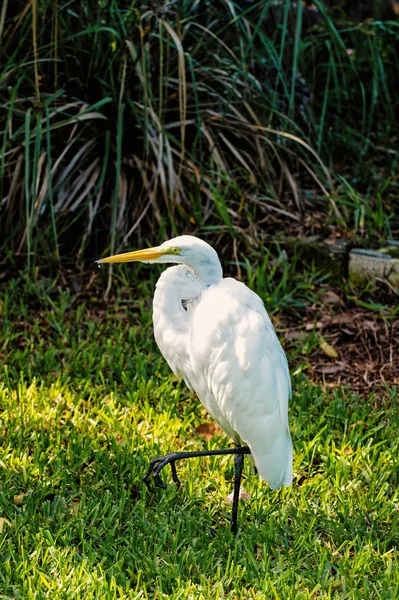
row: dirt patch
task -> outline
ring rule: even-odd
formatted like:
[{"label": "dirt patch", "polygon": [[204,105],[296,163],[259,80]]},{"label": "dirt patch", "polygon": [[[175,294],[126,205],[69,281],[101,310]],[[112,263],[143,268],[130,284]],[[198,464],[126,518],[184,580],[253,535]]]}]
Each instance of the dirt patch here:
[{"label": "dirt patch", "polygon": [[[307,374],[315,380],[324,382],[328,386],[347,385],[362,395],[367,395],[373,391],[383,391],[389,386],[399,385],[399,319],[390,319],[379,316],[365,309],[348,307],[333,291],[326,292],[325,311],[309,308],[305,319],[300,322],[290,319],[285,328],[278,328],[286,351],[292,351],[293,359],[290,366],[292,371],[306,360],[308,363]],[[301,352],[300,346],[306,342],[312,334],[314,348],[304,356]]]}]

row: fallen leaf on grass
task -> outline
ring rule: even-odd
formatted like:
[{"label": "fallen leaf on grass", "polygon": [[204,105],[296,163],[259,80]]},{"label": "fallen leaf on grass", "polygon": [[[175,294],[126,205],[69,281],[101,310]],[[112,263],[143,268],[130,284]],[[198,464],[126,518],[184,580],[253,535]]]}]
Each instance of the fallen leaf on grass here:
[{"label": "fallen leaf on grass", "polygon": [[346,369],[344,365],[334,364],[327,364],[316,368],[315,370],[324,374],[334,374],[342,371]]},{"label": "fallen leaf on grass", "polygon": [[316,322],[310,322],[306,323],[305,328],[306,331],[310,331],[315,329],[319,329],[323,328],[324,324],[322,321],[318,321]]},{"label": "fallen leaf on grass", "polygon": [[14,495],[13,501],[14,505],[18,506],[22,506],[24,500],[25,494]]},{"label": "fallen leaf on grass", "polygon": [[196,431],[200,438],[201,437],[205,438],[208,440],[212,438],[215,434],[216,433],[221,433],[221,429],[216,423],[210,422],[212,423],[205,423],[200,425],[195,428]]},{"label": "fallen leaf on grass", "polygon": [[329,320],[329,325],[351,325],[357,328],[358,324],[354,322],[363,316],[359,313],[348,312],[336,315]]},{"label": "fallen leaf on grass", "polygon": [[330,357],[331,358],[338,358],[339,355],[336,349],[325,341],[324,340],[320,342],[320,347],[326,355]]},{"label": "fallen leaf on grass", "polygon": [[[245,491],[243,487],[244,486],[240,486],[239,495],[239,499],[244,501],[244,502],[249,500],[250,498],[250,494],[246,492]],[[229,503],[233,503],[234,496],[234,492],[232,492],[226,499],[227,502]]]},{"label": "fallen leaf on grass", "polygon": [[4,518],[0,518],[0,534],[2,533],[5,525],[10,526],[11,526],[11,522]]},{"label": "fallen leaf on grass", "polygon": [[334,292],[330,290],[329,290],[322,295],[322,302],[328,304],[340,303],[341,301],[340,297]]},{"label": "fallen leaf on grass", "polygon": [[301,330],[296,329],[293,329],[289,330],[285,330],[284,334],[284,338],[289,341],[301,338],[304,336],[304,332]]}]

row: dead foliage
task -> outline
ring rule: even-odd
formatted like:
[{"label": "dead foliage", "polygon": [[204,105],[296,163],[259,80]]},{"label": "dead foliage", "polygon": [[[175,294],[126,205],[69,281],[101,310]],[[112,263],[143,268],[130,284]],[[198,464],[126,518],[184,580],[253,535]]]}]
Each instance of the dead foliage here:
[{"label": "dead foliage", "polygon": [[[309,308],[305,320],[296,323],[292,320],[282,332],[285,340],[284,346],[288,351],[302,342],[311,331],[315,331],[321,341],[306,358],[308,362],[307,372],[315,381],[324,382],[326,386],[346,385],[363,396],[375,391],[382,391],[388,386],[399,385],[399,361],[398,357],[399,339],[399,319],[389,320],[365,309],[348,306],[334,291],[327,291],[326,300],[338,299],[333,305],[324,305],[325,312],[320,316],[320,309]],[[300,355],[291,364],[292,370],[305,359]],[[330,352],[326,352],[325,343],[334,351],[335,356]]]},{"label": "dead foliage", "polygon": [[204,438],[208,441],[208,440],[212,439],[215,435],[220,434],[222,430],[216,423],[212,422],[206,422],[198,425],[195,429],[199,437]]}]

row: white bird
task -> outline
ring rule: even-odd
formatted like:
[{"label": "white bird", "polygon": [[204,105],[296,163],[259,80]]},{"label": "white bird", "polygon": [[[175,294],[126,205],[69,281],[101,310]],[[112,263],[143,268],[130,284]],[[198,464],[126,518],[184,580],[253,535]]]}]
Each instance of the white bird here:
[{"label": "white bird", "polygon": [[148,263],[179,263],[163,272],[157,283],[153,301],[153,321],[155,338],[160,350],[173,372],[184,380],[190,389],[195,391],[208,412],[234,442],[236,448],[203,452],[180,452],[153,460],[144,480],[153,472],[156,485],[165,487],[158,474],[166,464],[171,464],[173,480],[179,483],[174,462],[179,459],[206,455],[235,454],[236,472],[231,529],[235,533],[237,529],[237,513],[244,454],[250,454],[261,479],[265,480],[273,490],[292,483],[292,445],[288,422],[288,403],[292,392],[287,360],[261,298],[244,284],[232,278],[223,278],[221,264],[215,250],[207,243],[193,236],[183,235],[165,242],[158,247],[116,255],[97,261],[101,263],[112,263],[138,261]]}]

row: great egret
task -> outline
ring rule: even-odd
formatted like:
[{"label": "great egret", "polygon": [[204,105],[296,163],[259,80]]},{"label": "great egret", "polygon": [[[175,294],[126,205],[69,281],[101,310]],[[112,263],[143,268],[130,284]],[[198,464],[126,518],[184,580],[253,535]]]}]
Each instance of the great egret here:
[{"label": "great egret", "polygon": [[239,493],[244,454],[250,454],[261,479],[265,479],[273,490],[292,483],[292,445],[288,422],[288,403],[291,393],[290,376],[286,357],[261,299],[244,284],[231,278],[222,278],[222,268],[216,251],[207,243],[193,236],[183,235],[165,242],[158,247],[115,255],[98,261],[100,263],[116,263],[136,261],[148,263],[179,263],[163,272],[157,283],[153,301],[153,321],[155,338],[160,350],[173,372],[184,380],[190,389],[195,391],[208,412],[234,442],[236,448],[198,452],[177,452],[152,460],[143,481],[147,483],[152,472],[156,486],[166,488],[160,478],[160,472],[167,464],[171,465],[173,480],[179,485],[175,464],[176,460],[200,456],[235,454],[235,478],[231,530],[236,534]]}]

